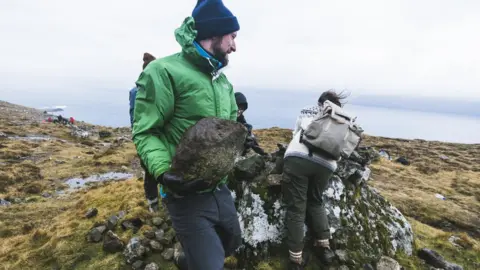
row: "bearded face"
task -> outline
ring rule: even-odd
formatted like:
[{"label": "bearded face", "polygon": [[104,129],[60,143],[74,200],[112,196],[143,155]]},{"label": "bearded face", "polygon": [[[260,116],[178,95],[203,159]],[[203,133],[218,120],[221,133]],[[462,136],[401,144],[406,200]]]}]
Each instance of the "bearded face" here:
[{"label": "bearded face", "polygon": [[228,55],[231,53],[236,51],[236,47],[235,40],[237,34],[235,31],[234,33],[228,34],[221,37],[216,37],[212,39],[211,49],[214,57],[221,62],[224,66],[228,65],[228,60],[229,62]]}]

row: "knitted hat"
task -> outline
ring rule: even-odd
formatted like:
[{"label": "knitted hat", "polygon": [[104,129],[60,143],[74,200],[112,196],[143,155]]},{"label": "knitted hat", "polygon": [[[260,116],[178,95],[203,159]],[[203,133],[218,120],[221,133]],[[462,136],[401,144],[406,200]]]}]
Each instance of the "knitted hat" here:
[{"label": "knitted hat", "polygon": [[198,41],[217,36],[221,36],[238,31],[240,28],[237,19],[225,6],[221,0],[198,0],[197,4],[191,14],[195,21],[195,27],[197,31],[197,35],[196,40]]},{"label": "knitted hat", "polygon": [[248,108],[248,103],[246,97],[243,93],[239,92],[234,93],[236,101],[238,107],[244,110],[247,110]]}]

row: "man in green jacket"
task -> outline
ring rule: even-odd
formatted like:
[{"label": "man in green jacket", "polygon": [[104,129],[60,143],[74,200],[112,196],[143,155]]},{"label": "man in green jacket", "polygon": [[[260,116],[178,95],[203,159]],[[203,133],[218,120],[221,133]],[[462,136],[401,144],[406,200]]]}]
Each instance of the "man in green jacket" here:
[{"label": "man in green jacket", "polygon": [[232,86],[220,69],[228,65],[228,55],[236,50],[235,39],[239,26],[237,19],[224,5],[221,0],[199,0],[192,13],[175,32],[176,41],[183,47],[181,52],[151,62],[141,74],[136,83],[138,88],[134,112],[133,138],[138,154],[148,170],[159,182],[166,194],[163,199],[170,215],[177,236],[182,245],[189,269],[223,269],[224,258],[232,254],[241,243],[241,231],[231,192],[226,186],[226,177],[215,186],[206,186],[202,180],[196,180],[186,183],[176,175],[169,173],[172,158],[184,132],[202,118],[212,116],[235,121],[237,117],[237,107]]}]

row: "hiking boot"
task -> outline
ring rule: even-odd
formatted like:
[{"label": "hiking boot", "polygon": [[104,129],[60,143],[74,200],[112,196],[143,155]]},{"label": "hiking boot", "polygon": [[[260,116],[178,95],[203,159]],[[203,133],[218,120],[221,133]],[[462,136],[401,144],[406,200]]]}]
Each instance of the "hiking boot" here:
[{"label": "hiking boot", "polygon": [[308,254],[309,253],[303,252],[302,255],[302,262],[300,263],[290,260],[288,268],[290,270],[302,270],[306,269],[306,267],[308,263],[310,258]]},{"label": "hiking boot", "polygon": [[333,261],[335,257],[335,253],[328,247],[318,246],[314,246],[313,248],[316,255],[321,262],[325,265],[330,265]]},{"label": "hiking boot", "polygon": [[305,264],[299,264],[295,262],[291,261],[290,260],[288,270],[304,270],[306,266]]}]

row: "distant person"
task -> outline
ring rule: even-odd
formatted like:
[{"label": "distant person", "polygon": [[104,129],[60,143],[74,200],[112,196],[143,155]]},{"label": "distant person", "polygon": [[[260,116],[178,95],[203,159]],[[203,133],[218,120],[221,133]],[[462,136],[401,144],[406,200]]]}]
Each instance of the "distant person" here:
[{"label": "distant person", "polygon": [[57,123],[61,124],[66,125],[70,122],[69,121],[61,115],[58,115],[56,119],[53,120],[53,123]]},{"label": "distant person", "polygon": [[[158,188],[158,184],[156,180],[153,175],[149,173],[146,167],[142,161],[139,162],[144,171],[144,190],[150,212],[159,212]],[[138,89],[135,87],[130,90],[129,96],[130,106],[129,113],[130,111],[130,120],[132,129],[133,129],[134,119],[133,120],[134,114],[135,100]],[[155,60],[154,56],[148,53],[144,53],[143,58],[143,62],[142,71],[146,68],[149,63]]]},{"label": "distant person", "polygon": [[[136,86],[132,88],[129,93],[130,109],[129,111],[130,115],[130,120],[132,128],[133,128],[133,124],[134,110],[135,100],[138,89]],[[143,56],[143,61],[142,70],[144,70],[149,63],[156,59],[154,56],[149,53],[145,52]]]},{"label": "distant person", "polygon": [[322,111],[323,104],[327,100],[341,107],[341,101],[345,97],[332,91],[326,91],[320,97],[316,105],[304,108],[297,119],[295,128],[293,138],[289,144],[285,154],[282,187],[284,201],[287,207],[286,217],[287,243],[289,249],[290,269],[303,269],[308,261],[308,256],[304,256],[303,252],[304,244],[304,225],[306,220],[309,228],[313,230],[314,242],[314,251],[321,261],[325,264],[330,264],[335,256],[329,245],[330,233],[329,225],[324,203],[322,199],[323,193],[327,187],[330,179],[337,167],[337,161],[315,152],[311,154],[307,146],[300,142],[301,130],[306,128],[312,121],[317,114]]},{"label": "distant person", "polygon": [[248,135],[246,139],[245,145],[245,149],[242,155],[246,155],[249,149],[255,150],[254,151],[258,154],[264,156],[268,154],[264,152],[264,151],[259,145],[255,137],[252,132],[253,127],[251,126],[253,125],[248,124],[245,118],[244,113],[248,108],[248,103],[246,97],[243,93],[239,92],[236,92],[235,95],[236,102],[238,109],[237,118],[237,122],[241,123],[246,127],[248,131]]},{"label": "distant person", "polygon": [[[176,235],[184,250],[185,260],[179,258],[176,263],[181,269],[196,270],[212,270],[223,269],[225,257],[230,256],[242,243],[241,230],[232,194],[226,184],[228,180],[227,175],[221,179],[197,179],[186,181],[181,175],[171,171],[172,159],[184,133],[202,118],[213,117],[235,121],[238,117],[233,87],[222,70],[229,64],[229,54],[236,51],[235,40],[239,26],[237,19],[225,6],[221,0],[199,0],[190,16],[185,19],[180,27],[175,30],[175,37],[181,48],[181,52],[155,60],[142,72],[136,83],[138,90],[135,103],[133,131],[133,140],[139,155],[149,171],[160,183],[167,195],[161,200],[165,203]],[[186,260],[187,267],[181,267]]]}]

